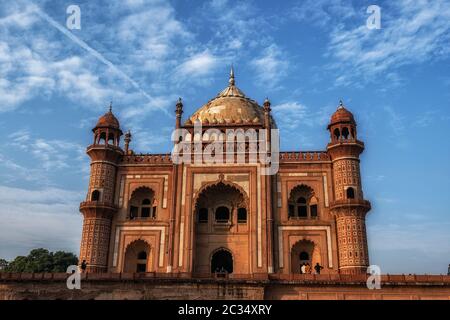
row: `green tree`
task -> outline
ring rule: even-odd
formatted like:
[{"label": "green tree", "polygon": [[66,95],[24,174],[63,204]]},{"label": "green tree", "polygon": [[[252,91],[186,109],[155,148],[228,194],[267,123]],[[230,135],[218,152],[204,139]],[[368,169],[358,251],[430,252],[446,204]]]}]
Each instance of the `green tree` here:
[{"label": "green tree", "polygon": [[78,263],[78,259],[76,255],[72,253],[68,252],[60,251],[58,251],[53,254],[53,267],[52,272],[66,272],[68,266],[73,265],[77,265]]},{"label": "green tree", "polygon": [[8,267],[9,263],[7,260],[3,259],[0,258],[0,271],[4,270]]},{"label": "green tree", "polygon": [[72,253],[62,251],[50,252],[46,249],[40,248],[31,250],[28,256],[18,256],[8,264],[4,271],[11,272],[33,272],[37,273],[42,272],[66,272],[68,265],[76,265],[78,262],[77,256]]}]

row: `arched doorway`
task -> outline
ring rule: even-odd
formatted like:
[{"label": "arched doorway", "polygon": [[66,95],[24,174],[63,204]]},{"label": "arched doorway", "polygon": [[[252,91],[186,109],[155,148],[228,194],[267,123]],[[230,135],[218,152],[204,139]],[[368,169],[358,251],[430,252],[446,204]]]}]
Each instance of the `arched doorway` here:
[{"label": "arched doorway", "polygon": [[313,268],[316,263],[322,264],[321,261],[320,249],[314,242],[307,240],[300,240],[293,245],[291,251],[291,273],[300,273],[300,266],[304,263],[309,264],[311,268],[311,272],[313,272]]},{"label": "arched doorway", "polygon": [[228,250],[224,249],[217,249],[213,254],[211,258],[211,273],[227,273],[229,274],[233,272],[233,259],[232,255]]},{"label": "arched doorway", "polygon": [[[248,204],[248,197],[244,190],[239,186],[231,182],[221,180],[215,183],[205,185],[198,191],[193,208],[194,224],[194,252],[192,261],[194,273],[199,275],[213,273],[216,271],[216,263],[219,268],[226,266],[225,270],[229,273],[234,270],[239,273],[247,273],[249,269],[249,260],[245,258],[240,261],[233,261],[229,250],[235,250],[235,244],[230,242],[245,243],[239,247],[243,252],[238,257],[245,256],[245,252],[249,252],[248,246],[249,240],[249,224],[248,220],[251,215]],[[210,253],[217,248],[229,248],[222,253],[218,252],[214,257]],[[215,267],[211,267],[214,263]]]},{"label": "arched doorway", "polygon": [[137,240],[128,245],[125,255],[123,271],[131,273],[137,272],[138,273],[149,272],[151,268],[150,247],[148,243],[143,240]]}]

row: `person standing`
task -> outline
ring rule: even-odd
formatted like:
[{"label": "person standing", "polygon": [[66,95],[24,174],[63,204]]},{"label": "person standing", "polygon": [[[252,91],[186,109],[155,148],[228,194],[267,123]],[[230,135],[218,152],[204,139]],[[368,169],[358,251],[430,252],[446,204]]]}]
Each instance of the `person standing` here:
[{"label": "person standing", "polygon": [[307,274],[310,274],[311,272],[311,267],[309,263],[307,263],[305,267],[306,270],[305,270]]},{"label": "person standing", "polygon": [[306,272],[306,264],[304,263],[302,263],[300,270],[301,270],[301,274],[305,274]]},{"label": "person standing", "polygon": [[323,270],[323,267],[317,262],[314,268],[317,274],[320,274],[322,268]]},{"label": "person standing", "polygon": [[87,267],[87,265],[86,260],[83,260],[81,264],[81,269],[83,273],[84,273]]}]

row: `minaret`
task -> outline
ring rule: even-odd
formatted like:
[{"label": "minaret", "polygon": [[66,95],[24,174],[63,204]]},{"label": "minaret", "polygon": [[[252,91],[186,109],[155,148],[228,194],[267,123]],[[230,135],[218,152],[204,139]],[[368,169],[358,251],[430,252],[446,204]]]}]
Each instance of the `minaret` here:
[{"label": "minaret", "polygon": [[80,210],[84,218],[81,244],[80,249],[80,263],[86,260],[88,272],[106,272],[107,270],[109,245],[110,239],[112,217],[117,212],[117,208],[114,203],[114,191],[117,165],[123,152],[119,145],[122,132],[117,119],[112,112],[112,106],[110,105],[109,112],[99,118],[97,124],[93,130],[94,134],[94,143],[87,148],[87,153],[91,159],[91,166],[90,179],[87,197],[85,201],[80,204]]},{"label": "minaret", "polygon": [[179,98],[176,104],[176,111],[175,109],[176,117],[176,129],[179,129],[181,126],[181,119],[183,112],[183,105],[182,100],[183,99]]},{"label": "minaret", "polygon": [[359,155],[364,151],[364,142],[357,140],[356,123],[353,116],[340,101],[337,111],[332,115],[330,123],[328,127],[331,137],[331,141],[326,148],[331,158],[333,166],[334,196],[334,200],[331,204],[331,213],[336,217],[339,260],[339,273],[351,274],[365,273],[369,263],[365,218],[366,214],[371,208],[370,203],[364,199],[361,182]]},{"label": "minaret", "polygon": [[125,134],[124,143],[124,149],[125,155],[128,155],[130,150],[129,147],[129,145],[131,141],[132,135],[129,129]]},{"label": "minaret", "polygon": [[[274,254],[273,249],[273,245],[274,241],[273,236],[273,217],[272,194],[273,175],[265,175],[266,191],[266,196],[265,194],[266,202],[267,230],[267,250],[268,254],[267,258],[268,264],[268,273],[270,274],[274,272],[274,267],[273,258]],[[263,104],[264,120],[264,127],[267,131],[266,136],[266,146],[267,154],[271,155],[272,148],[271,143],[271,113],[271,104],[268,98],[266,98]]]}]

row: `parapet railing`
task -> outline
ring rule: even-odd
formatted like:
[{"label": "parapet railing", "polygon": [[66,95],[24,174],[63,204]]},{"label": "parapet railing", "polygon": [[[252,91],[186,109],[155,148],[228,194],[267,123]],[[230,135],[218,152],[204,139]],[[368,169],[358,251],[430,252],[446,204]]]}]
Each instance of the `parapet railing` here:
[{"label": "parapet railing", "polygon": [[[246,274],[237,274],[231,273],[224,276],[219,276],[209,273],[200,274],[184,273],[157,273],[153,272],[145,273],[88,273],[81,273],[82,280],[103,281],[125,281],[156,280],[178,280],[183,279],[187,281],[206,280],[212,280],[223,281],[229,280],[273,282],[288,283],[315,283],[340,284],[345,283],[349,284],[354,283],[365,283],[370,275],[368,274],[357,274],[353,275],[347,274],[268,274],[264,273]],[[414,274],[410,275],[394,275],[384,274],[380,279],[382,283],[393,283],[416,284],[425,283],[435,285],[443,285],[450,286],[450,275],[418,275]],[[18,273],[0,272],[0,281],[58,281],[66,280],[70,274],[64,273]]]},{"label": "parapet railing", "polygon": [[157,164],[170,164],[172,163],[171,154],[169,153],[167,154],[138,154],[126,155],[122,157],[121,163],[124,164],[129,164],[127,163],[134,164],[144,163]]},{"label": "parapet railing", "polygon": [[280,152],[280,162],[294,162],[315,161],[329,161],[331,160],[327,152],[323,151],[292,151],[290,152]]},{"label": "parapet railing", "polygon": [[[279,155],[280,162],[298,162],[321,161],[329,161],[331,160],[327,152],[323,151],[291,151],[287,152],[280,152]],[[167,154],[141,154],[123,155],[121,162],[123,164],[172,164],[172,158],[170,153]]]}]

